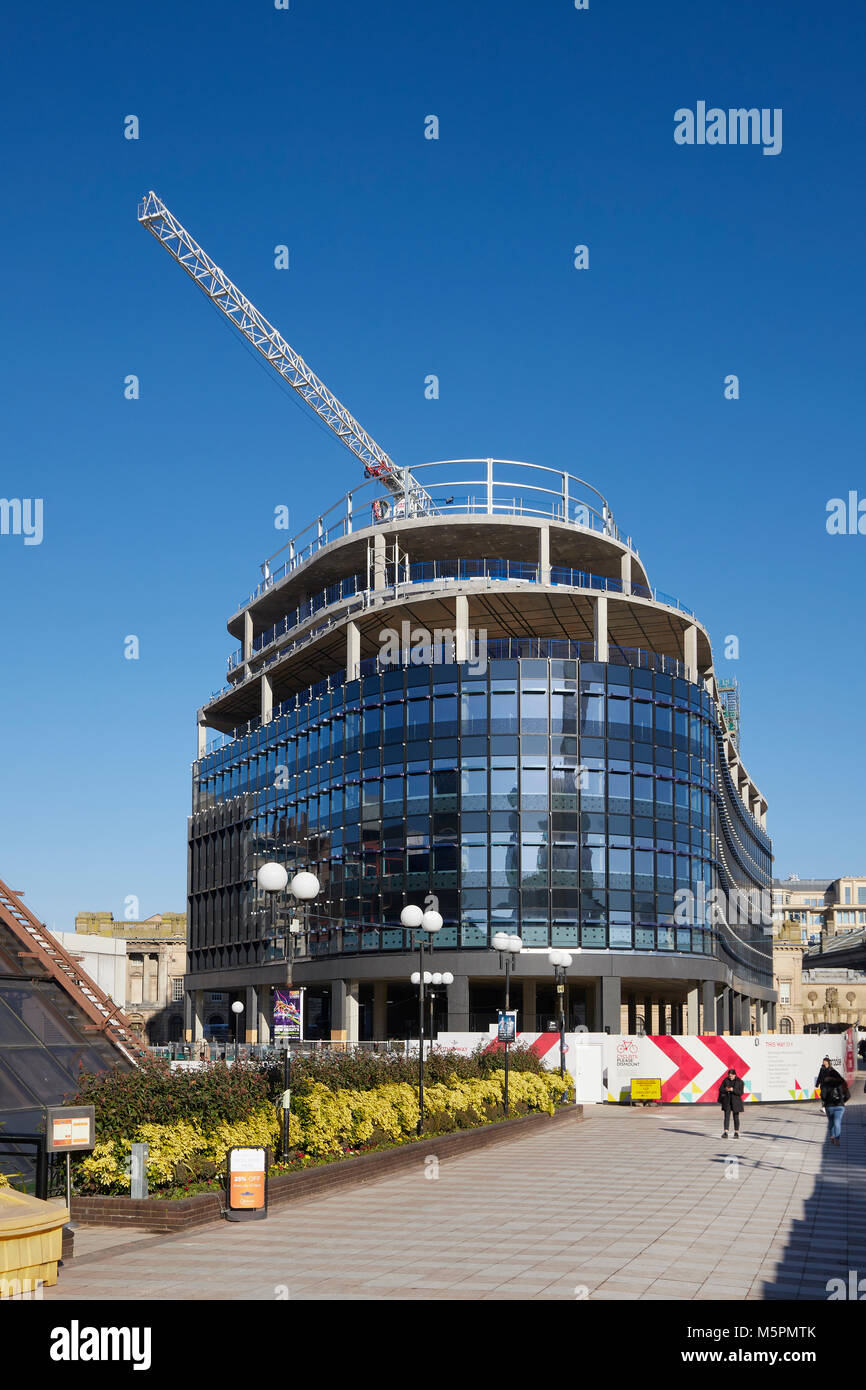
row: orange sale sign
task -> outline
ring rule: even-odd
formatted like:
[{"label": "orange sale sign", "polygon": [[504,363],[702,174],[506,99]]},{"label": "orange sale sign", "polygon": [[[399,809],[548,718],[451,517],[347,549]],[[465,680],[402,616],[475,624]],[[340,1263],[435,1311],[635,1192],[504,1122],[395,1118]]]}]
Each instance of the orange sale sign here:
[{"label": "orange sale sign", "polygon": [[264,1206],[265,1196],[265,1177],[264,1172],[233,1172],[231,1173],[230,1192],[230,1202],[233,1209],[259,1209]]}]

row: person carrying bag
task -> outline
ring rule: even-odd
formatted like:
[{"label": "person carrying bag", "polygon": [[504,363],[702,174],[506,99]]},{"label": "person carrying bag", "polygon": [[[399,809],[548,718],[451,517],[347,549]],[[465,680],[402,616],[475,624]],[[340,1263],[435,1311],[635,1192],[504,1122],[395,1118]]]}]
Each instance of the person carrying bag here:
[{"label": "person carrying bag", "polygon": [[815,1084],[820,1088],[821,1101],[828,1120],[828,1134],[831,1144],[837,1147],[841,1146],[841,1131],[845,1105],[850,1098],[850,1092],[844,1077],[832,1066],[829,1056],[825,1056]]}]

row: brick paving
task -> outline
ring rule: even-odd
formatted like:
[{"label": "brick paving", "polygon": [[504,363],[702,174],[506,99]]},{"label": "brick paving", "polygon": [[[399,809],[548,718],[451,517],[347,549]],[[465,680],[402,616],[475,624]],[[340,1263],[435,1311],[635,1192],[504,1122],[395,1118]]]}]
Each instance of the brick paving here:
[{"label": "brick paving", "polygon": [[709,1105],[643,1109],[588,1107],[585,1121],[440,1163],[438,1179],[427,1179],[420,1159],[418,1170],[279,1209],[263,1222],[222,1223],[184,1234],[160,1236],[95,1228],[78,1228],[75,1257],[44,1299],[233,1299],[700,1300],[826,1299],[829,1278],[866,1277],[866,1108],[861,1073],[845,1115],[841,1149],[827,1144],[825,1120],[817,1104],[748,1106],[740,1140],[722,1141],[720,1108]]}]

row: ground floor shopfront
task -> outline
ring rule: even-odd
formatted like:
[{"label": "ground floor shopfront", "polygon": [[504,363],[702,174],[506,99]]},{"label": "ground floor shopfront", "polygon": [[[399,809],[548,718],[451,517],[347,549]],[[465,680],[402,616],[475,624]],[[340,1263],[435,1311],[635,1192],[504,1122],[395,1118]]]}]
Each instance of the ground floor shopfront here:
[{"label": "ground floor shopfront", "polygon": [[[291,973],[273,966],[264,980],[260,971],[221,972],[213,981],[204,975],[187,979],[185,1036],[188,1042],[229,1035],[215,1028],[231,1021],[234,1038],[232,1003],[244,1005],[237,1034],[242,1042],[266,1044],[272,1040],[274,986],[304,990],[304,1037],[312,1040],[367,1041],[418,1037],[418,991],[409,978],[418,968],[418,955],[406,953],[389,959],[385,976],[381,957],[298,962]],[[762,1033],[776,1029],[776,994],[770,987],[741,978],[718,962],[680,956],[663,961],[655,957],[581,953],[572,957],[563,998],[565,1029],[619,1034]],[[453,984],[428,986],[424,1034],[486,1031],[505,1004],[505,970],[491,969],[491,952],[437,952],[432,962],[427,953],[424,968],[454,975]],[[545,952],[520,954],[510,978],[510,1007],[518,1010],[518,1029],[528,1032],[559,1028],[559,1003],[553,971]]]}]

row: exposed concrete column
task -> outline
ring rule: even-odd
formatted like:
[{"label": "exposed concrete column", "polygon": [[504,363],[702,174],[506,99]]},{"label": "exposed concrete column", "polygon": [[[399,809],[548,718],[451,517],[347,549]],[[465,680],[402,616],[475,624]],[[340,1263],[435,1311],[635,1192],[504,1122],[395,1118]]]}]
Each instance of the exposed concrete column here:
[{"label": "exposed concrete column", "polygon": [[262,724],[268,723],[272,720],[273,710],[273,689],[271,679],[266,675],[262,675],[261,680],[261,720]]},{"label": "exposed concrete column", "polygon": [[469,977],[465,975],[457,975],[447,990],[448,1020],[448,1032],[469,1032]]},{"label": "exposed concrete column", "polygon": [[519,1021],[521,1031],[532,1032],[537,1031],[537,980],[522,980],[523,1000],[522,1017]]},{"label": "exposed concrete column", "polygon": [[373,591],[385,589],[386,552],[385,539],[383,534],[377,533],[374,538],[373,573]]},{"label": "exposed concrete column", "polygon": [[455,598],[455,658],[457,663],[469,661],[469,619],[468,596],[458,594]]},{"label": "exposed concrete column", "polygon": [[359,1001],[359,981],[349,979],[346,983],[345,1006],[345,1019],[346,1041],[355,1043],[359,1041],[359,1020],[360,1016]]},{"label": "exposed concrete column", "polygon": [[687,1012],[686,1030],[689,1035],[697,1035],[700,1031],[699,1008],[699,989],[696,984],[687,994],[687,1002],[686,1006]]},{"label": "exposed concrete column", "polygon": [[775,1032],[777,1027],[777,1006],[775,1001],[768,1001],[767,1007],[768,1015],[768,1031]]},{"label": "exposed concrete column", "polygon": [[249,1044],[254,1044],[258,1042],[258,1003],[256,987],[248,984],[245,991],[244,1012],[245,1041]]},{"label": "exposed concrete column", "polygon": [[360,631],[355,621],[349,621],[346,626],[346,682],[359,679],[360,669]]},{"label": "exposed concrete column", "polygon": [[200,715],[197,721],[197,759],[201,759],[205,756],[207,739],[207,727]]},{"label": "exposed concrete column", "polygon": [[698,678],[697,647],[697,628],[693,624],[686,627],[683,634],[683,658],[687,676],[690,681],[697,682]]},{"label": "exposed concrete column", "polygon": [[332,1040],[346,1040],[346,1007],[347,981],[340,979],[336,979],[331,982],[330,991],[331,1005],[330,1016]]},{"label": "exposed concrete column", "polygon": [[623,593],[629,595],[632,591],[632,556],[630,551],[624,551],[621,557],[621,576]]},{"label": "exposed concrete column", "polygon": [[609,1030],[611,1034],[618,1034],[621,1027],[621,978],[616,976],[602,976],[599,982],[598,999],[599,1031],[603,1032]]},{"label": "exposed concrete column", "polygon": [[375,980],[373,988],[373,1039],[377,1041],[386,1041],[388,1036],[387,1015],[387,982],[382,980]]},{"label": "exposed concrete column", "polygon": [[701,1026],[702,1031],[707,1034],[716,1032],[715,997],[714,982],[705,980],[702,984],[701,991],[702,995]]},{"label": "exposed concrete column", "polygon": [[337,979],[331,983],[331,1041],[341,1041],[358,1042],[358,980]]},{"label": "exposed concrete column", "polygon": [[259,1044],[269,1044],[271,1040],[270,1013],[270,986],[260,984],[255,991],[258,1040]]},{"label": "exposed concrete column", "polygon": [[188,990],[184,992],[183,1007],[183,1034],[185,1043],[191,1043],[193,1040],[194,1028],[194,1002],[193,993]]},{"label": "exposed concrete column", "polygon": [[608,599],[606,594],[600,594],[593,598],[594,634],[597,661],[603,663],[608,662]]},{"label": "exposed concrete column", "polygon": [[727,986],[715,997],[716,1026],[715,1031],[718,1035],[730,1031],[730,990]]},{"label": "exposed concrete column", "polygon": [[204,992],[200,990],[192,992],[193,1008],[193,1036],[191,1041],[196,1042],[204,1038]]},{"label": "exposed concrete column", "polygon": [[540,581],[542,585],[549,585],[551,581],[550,576],[550,525],[544,525],[539,528],[539,559]]},{"label": "exposed concrete column", "polygon": [[243,659],[245,664],[249,662],[253,654],[253,621],[251,613],[247,610],[244,614],[243,645]]}]

